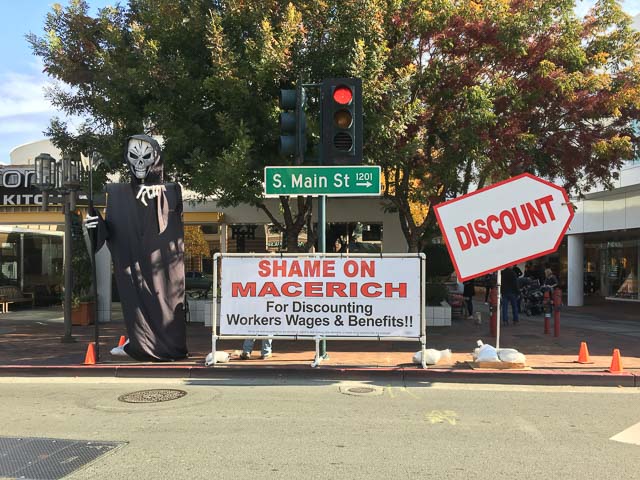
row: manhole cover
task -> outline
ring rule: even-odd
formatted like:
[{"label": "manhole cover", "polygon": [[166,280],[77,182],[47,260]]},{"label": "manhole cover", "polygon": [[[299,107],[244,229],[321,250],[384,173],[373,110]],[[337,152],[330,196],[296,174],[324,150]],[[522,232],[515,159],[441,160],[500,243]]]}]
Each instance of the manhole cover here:
[{"label": "manhole cover", "polygon": [[375,389],[368,387],[352,387],[347,389],[348,393],[362,394],[371,393],[375,391]]},{"label": "manhole cover", "polygon": [[361,386],[350,386],[344,385],[339,387],[339,392],[346,395],[361,396],[377,396],[381,395],[385,390],[379,387]]},{"label": "manhole cover", "polygon": [[129,403],[156,403],[174,400],[184,397],[187,393],[186,391],[174,389],[151,389],[149,390],[145,390],[133,392],[122,395],[118,399],[119,401]]},{"label": "manhole cover", "polygon": [[124,442],[112,442],[43,438],[30,438],[0,437],[0,478],[14,478],[52,480],[60,479],[66,476],[102,456],[125,444]]}]

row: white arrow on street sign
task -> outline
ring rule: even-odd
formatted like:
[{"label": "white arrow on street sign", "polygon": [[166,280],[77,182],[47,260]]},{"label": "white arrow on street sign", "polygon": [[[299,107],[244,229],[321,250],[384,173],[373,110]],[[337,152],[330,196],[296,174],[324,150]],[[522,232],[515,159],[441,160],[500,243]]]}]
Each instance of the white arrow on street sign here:
[{"label": "white arrow on street sign", "polygon": [[556,251],[575,213],[564,188],[530,174],[526,173],[435,206],[434,210],[458,277],[462,281],[482,275]]}]

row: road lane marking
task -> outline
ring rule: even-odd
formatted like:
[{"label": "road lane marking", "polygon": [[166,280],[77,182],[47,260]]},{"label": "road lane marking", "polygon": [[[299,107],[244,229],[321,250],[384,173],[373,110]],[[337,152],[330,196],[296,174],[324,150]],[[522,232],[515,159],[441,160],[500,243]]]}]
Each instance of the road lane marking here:
[{"label": "road lane marking", "polygon": [[433,410],[425,415],[425,420],[431,424],[442,423],[448,422],[451,425],[456,425],[457,423],[458,417],[456,412],[451,410]]},{"label": "road lane marking", "polygon": [[396,396],[394,392],[397,391],[402,392],[407,394],[413,398],[418,399],[419,397],[404,386],[400,387],[394,387],[388,384],[385,388],[386,391],[388,391],[390,397],[393,398]]},{"label": "road lane marking", "polygon": [[634,425],[619,433],[611,437],[610,440],[637,445],[640,445],[640,421]]}]

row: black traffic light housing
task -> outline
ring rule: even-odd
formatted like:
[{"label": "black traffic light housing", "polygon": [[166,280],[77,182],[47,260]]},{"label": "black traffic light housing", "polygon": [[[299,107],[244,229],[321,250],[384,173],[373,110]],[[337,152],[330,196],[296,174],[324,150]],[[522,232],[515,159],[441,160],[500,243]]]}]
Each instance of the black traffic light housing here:
[{"label": "black traffic light housing", "polygon": [[362,148],[363,144],[362,83],[360,78],[333,78],[324,80],[322,84],[322,153],[324,165],[357,165],[362,164],[363,160]]},{"label": "black traffic light housing", "polygon": [[295,164],[301,164],[304,160],[303,156],[306,149],[306,118],[304,110],[305,102],[305,93],[299,81],[296,89],[286,89],[280,90],[279,101],[279,105],[282,110],[279,121],[280,129],[280,140],[279,151],[282,156],[289,157],[295,157]]}]

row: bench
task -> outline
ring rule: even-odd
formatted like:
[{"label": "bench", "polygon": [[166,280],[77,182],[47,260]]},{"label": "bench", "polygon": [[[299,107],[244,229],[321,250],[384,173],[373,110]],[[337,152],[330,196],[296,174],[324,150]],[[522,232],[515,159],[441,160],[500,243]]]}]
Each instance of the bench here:
[{"label": "bench", "polygon": [[7,313],[9,310],[9,305],[13,303],[30,303],[33,309],[34,303],[34,298],[33,293],[25,293],[21,291],[19,287],[11,285],[6,285],[4,286],[0,286],[0,313]]}]

